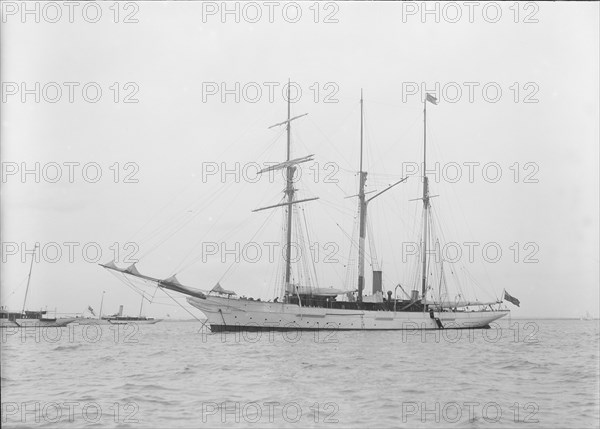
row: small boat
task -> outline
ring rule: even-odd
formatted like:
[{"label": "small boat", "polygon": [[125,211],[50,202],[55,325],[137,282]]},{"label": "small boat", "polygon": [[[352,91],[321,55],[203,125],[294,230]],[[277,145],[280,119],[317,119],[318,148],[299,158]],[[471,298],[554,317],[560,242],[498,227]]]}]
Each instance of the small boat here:
[{"label": "small boat", "polygon": [[77,319],[70,317],[47,317],[47,310],[31,311],[26,309],[26,305],[31,279],[33,264],[37,247],[37,243],[32,254],[32,259],[28,276],[27,283],[23,305],[21,312],[12,312],[2,306],[0,309],[0,328],[16,328],[39,327],[63,327]]},{"label": "small boat", "polygon": [[[141,315],[142,308],[140,306],[140,312],[139,316],[123,316],[123,305],[120,305],[117,313],[109,316],[101,317],[101,320],[107,322],[111,324],[129,324],[133,323],[140,324],[154,324],[159,322],[163,319],[156,319],[152,317],[146,317]],[[143,304],[143,298],[142,300],[142,306]]]},{"label": "small boat", "polygon": [[76,318],[66,318],[48,317],[46,310],[33,311],[25,310],[21,312],[12,312],[2,308],[0,311],[0,328],[17,327],[15,328],[36,327],[62,327],[76,320]]}]

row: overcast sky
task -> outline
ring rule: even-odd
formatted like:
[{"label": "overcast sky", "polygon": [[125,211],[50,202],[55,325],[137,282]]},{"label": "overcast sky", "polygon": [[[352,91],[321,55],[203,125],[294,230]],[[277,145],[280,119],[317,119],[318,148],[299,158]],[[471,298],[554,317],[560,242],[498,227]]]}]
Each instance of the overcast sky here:
[{"label": "overcast sky", "polygon": [[[34,265],[28,307],[74,312],[98,306],[105,290],[104,312],[114,311],[123,303],[129,315],[139,312],[139,296],[96,263],[114,260],[123,268],[129,255],[141,272],[164,279],[176,273],[181,283],[209,290],[217,281],[242,295],[273,299],[279,263],[270,261],[268,243],[281,240],[282,211],[250,211],[280,202],[284,185],[280,175],[255,180],[255,165],[285,160],[285,130],[268,127],[285,119],[287,112],[282,90],[289,77],[300,90],[292,106],[292,115],[310,114],[293,122],[293,157],[315,154],[315,161],[304,165],[298,198],[321,197],[303,206],[312,242],[319,248],[317,272],[320,287],[344,287],[356,206],[356,195],[359,145],[360,89],[364,90],[367,191],[379,190],[409,174],[409,180],[380,196],[369,205],[373,237],[386,291],[399,283],[413,288],[414,264],[404,255],[419,226],[420,184],[423,136],[423,95],[426,89],[438,97],[439,105],[428,104],[428,164],[440,170],[430,177],[435,215],[442,226],[444,239],[464,251],[455,270],[466,269],[481,288],[478,299],[497,298],[505,289],[521,300],[521,308],[512,307],[514,317],[579,317],[588,311],[598,318],[599,286],[599,70],[599,4],[533,3],[497,7],[437,6],[439,13],[422,14],[421,3],[303,3],[299,12],[295,5],[238,4],[239,16],[223,13],[221,3],[128,3],[95,7],[39,6],[39,15],[22,13],[20,2],[4,2],[2,11],[1,52],[2,96],[2,304],[20,311],[30,259],[23,251],[40,242],[42,258]],[[144,313],[155,316],[190,317],[159,290],[145,289],[156,297]],[[249,252],[248,243],[256,243],[264,254],[253,264],[254,253],[242,254],[240,263],[220,252],[237,244]],[[217,256],[205,256],[211,243],[218,247]],[[38,162],[40,172],[22,175],[24,167],[34,171]]]}]

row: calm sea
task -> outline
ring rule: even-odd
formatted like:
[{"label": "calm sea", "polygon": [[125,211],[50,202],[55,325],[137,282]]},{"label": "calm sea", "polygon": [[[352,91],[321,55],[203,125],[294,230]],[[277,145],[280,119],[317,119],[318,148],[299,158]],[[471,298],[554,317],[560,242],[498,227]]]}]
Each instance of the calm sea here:
[{"label": "calm sea", "polygon": [[48,328],[36,331],[2,330],[2,427],[126,427],[130,428],[169,427],[286,427],[293,428],[316,427],[401,427],[534,428],[599,427],[599,321],[570,320],[506,320],[498,325],[498,329],[467,331],[405,332],[297,332],[206,334],[197,322],[162,322],[155,325]]}]

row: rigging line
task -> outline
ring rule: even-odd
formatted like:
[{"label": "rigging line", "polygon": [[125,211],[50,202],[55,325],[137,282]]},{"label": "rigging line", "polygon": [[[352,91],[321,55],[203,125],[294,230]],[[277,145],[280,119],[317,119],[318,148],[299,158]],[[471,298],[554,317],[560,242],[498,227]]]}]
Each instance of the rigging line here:
[{"label": "rigging line", "polygon": [[[178,193],[165,204],[162,208],[157,211],[135,232],[130,240],[131,240],[163,211],[167,207],[168,207],[188,189],[191,185],[196,183],[202,176],[198,176],[183,187],[182,191]],[[194,209],[199,213],[204,210],[209,206],[208,202],[216,195],[221,193],[220,187],[215,189],[209,197],[199,202],[193,202],[187,205],[182,213],[180,213],[175,217],[183,217],[189,210]],[[137,241],[144,241],[149,237],[154,237],[157,233],[163,229],[166,229],[172,226],[173,222],[178,222],[174,218],[170,218],[160,225],[159,225],[139,240]],[[203,203],[207,203],[207,206],[201,209]],[[194,207],[195,204],[199,204],[199,207]],[[227,187],[227,183],[222,187]]]},{"label": "rigging line", "polygon": [[[421,246],[420,241],[420,233],[423,229],[423,216],[418,216],[419,211],[420,211],[419,207],[420,205],[415,202],[413,212],[412,221],[412,228],[408,231],[412,231],[412,235],[407,238],[412,239],[413,243],[419,243],[419,246]],[[417,285],[420,269],[420,262],[419,257],[415,258],[411,258],[413,267],[412,268],[412,276],[411,281],[413,285]],[[420,187],[420,183],[413,181],[415,190],[414,194],[418,194],[418,188]],[[414,290],[416,286],[413,286],[413,290]]]},{"label": "rigging line", "polygon": [[[337,205],[340,207],[345,207],[345,205],[333,202],[333,201],[344,200],[339,198],[339,196],[330,192],[331,187],[327,186],[321,186],[318,193],[313,191],[313,186],[317,186],[317,184],[313,183],[310,180],[305,182],[304,178],[300,178],[299,183],[302,187],[304,189],[314,194],[322,194],[320,195],[326,194],[324,198],[320,199],[320,201],[325,201],[331,205]],[[339,189],[345,194],[345,192],[339,186],[336,182],[334,182]]]},{"label": "rigging line", "polygon": [[[385,234],[385,238],[389,246],[391,255],[393,261],[397,261],[395,247],[393,244],[393,236],[389,230],[389,225],[397,224],[394,217],[394,221],[389,221],[388,214],[388,210],[381,210],[382,215],[384,222],[388,227],[388,234]],[[397,277],[399,277],[399,264],[393,264],[394,270]],[[391,207],[391,204],[383,198],[384,204]],[[372,231],[368,233],[374,238]],[[391,211],[390,209],[390,213],[394,213],[393,206]],[[403,221],[402,216],[397,217]],[[372,226],[369,227],[372,229]]]},{"label": "rigging line", "polygon": [[[213,229],[218,225],[220,220],[222,220],[225,213],[230,207],[226,205],[223,210],[218,217],[216,222],[209,226],[209,227],[197,242],[193,246],[187,254],[179,264],[172,272],[180,272],[185,270],[195,263],[195,258],[186,264],[185,263],[192,253],[195,252],[198,247]],[[236,200],[242,191],[245,190],[245,186],[241,186],[233,199]],[[230,232],[231,233],[239,229],[245,225],[241,222],[237,227],[233,228]]]},{"label": "rigging line", "polygon": [[[286,266],[285,262],[284,257],[282,252],[280,252],[280,256],[278,259],[278,281],[277,288],[279,289],[278,296],[282,297],[286,294],[285,286],[286,288],[285,275]],[[289,207],[284,210],[281,210],[280,235],[279,243],[285,243],[287,235],[287,210]]]},{"label": "rigging line", "polygon": [[[159,231],[177,227],[172,225],[175,223],[183,223],[183,227],[205,210],[218,199],[221,195],[225,195],[227,190],[236,182],[225,182],[222,186],[218,187],[207,198],[197,202],[193,201],[185,207],[183,212],[168,220],[151,231],[143,238],[139,241],[144,241],[149,237],[153,237],[157,235]],[[281,136],[284,131],[279,131],[277,135],[269,142],[259,156],[261,156],[274,145]],[[156,245],[157,247],[181,229],[177,229],[174,233],[170,234],[166,239]],[[191,217],[186,217],[186,213],[193,210],[196,214]],[[190,182],[188,186],[199,180],[196,178],[195,180]],[[173,200],[172,200],[166,205],[168,206]],[[141,256],[145,257],[148,253]]]},{"label": "rigging line", "polygon": [[137,234],[138,234],[152,221],[167,207],[168,207],[188,189],[194,182],[198,180],[198,176],[194,180],[190,181],[186,184],[185,184],[183,188],[180,192],[176,193],[174,197],[170,199],[167,203],[158,210],[154,212],[154,214],[138,229],[132,234],[128,241],[133,241]]},{"label": "rigging line", "polygon": [[[390,153],[390,148],[398,145],[402,140],[401,138],[407,134],[412,130],[422,117],[422,109],[418,109],[417,113],[415,113],[415,118],[412,123],[399,133],[397,135],[396,139],[392,140],[388,146],[384,147],[381,153],[386,154]],[[371,167],[375,166],[379,163],[382,158],[381,157],[372,162]]]},{"label": "rigging line", "polygon": [[369,174],[373,179],[374,180],[379,180],[381,184],[388,184],[389,179],[394,180],[398,180],[403,178],[407,176],[405,175],[398,174],[392,173],[384,173],[370,172]]},{"label": "rigging line", "polygon": [[[293,225],[295,230],[296,236],[296,241],[297,249],[299,249],[300,254],[296,265],[296,269],[298,273],[299,282],[300,284],[305,283],[309,288],[311,287],[309,279],[307,273],[306,269],[305,258],[302,258],[303,254],[305,251],[305,245],[303,233],[300,222],[296,220]],[[293,208],[295,216],[295,218],[298,219],[298,211],[296,207]]]},{"label": "rigging line", "polygon": [[340,166],[339,165],[339,169],[344,172],[348,173],[354,176],[358,176],[358,173],[356,168],[344,168]]},{"label": "rigging line", "polygon": [[[468,222],[458,195],[455,190],[454,187],[450,187],[454,197],[456,199],[458,208],[463,219],[463,223],[466,227],[470,237],[474,237],[474,235],[470,227],[470,223]],[[480,264],[483,270],[483,272],[486,278],[488,287],[487,286],[488,291],[492,293],[492,295],[498,299],[498,288],[496,288],[487,268],[486,264]],[[455,222],[453,222],[455,230],[458,231],[459,229]],[[476,241],[474,240],[471,238],[471,241]]]},{"label": "rigging line", "polygon": [[[308,258],[304,260],[305,269],[306,273],[309,277],[312,287],[319,287],[315,258],[313,257],[312,248],[313,247],[310,238],[311,228],[309,227],[310,223],[308,223],[306,219],[306,215],[304,207],[299,207],[298,211],[302,211],[302,214],[304,222],[304,229],[302,239],[307,250],[306,254]],[[298,223],[301,230],[302,228],[301,222]],[[316,243],[317,247],[320,243]]]},{"label": "rigging line", "polygon": [[[319,287],[319,279],[325,278],[324,271],[324,264],[316,264],[316,262],[313,258],[312,262],[315,279],[314,279],[316,287]],[[312,221],[313,216],[312,211],[306,210],[306,217],[305,221],[307,233],[307,237],[309,234],[312,236],[318,235],[313,225],[317,224]],[[341,262],[336,259],[331,259],[331,261],[326,262],[331,268],[342,284],[344,281],[338,270],[339,269],[338,264],[333,262]],[[336,242],[334,242],[336,246],[335,250],[335,254],[332,253],[324,255],[323,260],[325,263],[325,258],[329,257],[330,258],[337,257],[337,251],[340,249]],[[309,236],[309,243],[312,247],[314,242],[311,242]],[[321,251],[319,247],[317,255],[321,255]],[[319,246],[319,242],[315,242],[314,246]]]},{"label": "rigging line", "polygon": [[169,300],[169,297],[165,296],[166,297],[158,297],[156,298],[157,302],[153,302],[153,304],[156,306],[165,307],[163,306],[170,307],[178,307],[179,305],[161,302],[157,301],[160,300]]},{"label": "rigging line", "polygon": [[[454,186],[449,185],[444,187],[444,189],[450,189],[453,196],[453,200],[455,200],[460,211],[463,217],[464,222],[469,230],[472,237],[472,233],[470,227],[462,210],[462,205],[460,201],[459,195],[457,194]],[[435,134],[433,130],[431,132],[433,139],[432,150],[438,154],[439,159],[449,159],[444,156],[440,146],[436,144]],[[454,217],[453,206],[454,205],[448,204],[448,208],[450,216],[454,230],[455,235],[460,235],[456,233],[460,230],[459,229]],[[441,183],[445,183],[442,179]]]},{"label": "rigging line", "polygon": [[[202,319],[200,319],[197,317],[186,308],[169,294],[166,289],[162,288],[159,288],[180,307],[183,309],[195,319],[198,321],[202,321]],[[209,319],[204,319],[207,320]]]},{"label": "rigging line", "polygon": [[[204,254],[202,254],[190,260],[186,265],[181,268],[180,268],[178,272],[182,272],[190,268],[196,264],[201,260],[203,260]],[[225,240],[234,233],[236,232],[244,226],[246,226],[245,224],[241,223],[240,224],[228,232],[222,239],[223,241]],[[207,235],[209,231],[208,230]]]},{"label": "rigging line", "polygon": [[371,256],[371,264],[372,270],[379,270],[379,264],[376,251],[372,223],[370,216],[367,220],[367,233],[369,240],[369,248]]},{"label": "rigging line", "polygon": [[375,99],[369,99],[369,103],[373,104],[377,104],[381,105],[394,107],[396,108],[400,108],[417,112],[422,113],[422,106],[416,107],[412,107],[408,105],[404,104],[400,104],[400,105],[392,103],[380,101],[378,101]]},{"label": "rigging line", "polygon": [[16,286],[13,290],[8,296],[9,297],[13,295],[26,281],[28,276],[26,275],[21,281],[21,283]]},{"label": "rigging line", "polygon": [[341,188],[338,182],[334,182],[334,183],[338,189],[340,189],[344,195],[344,197],[348,197],[348,195],[345,190]]},{"label": "rigging line", "polygon": [[[143,292],[141,288],[134,283],[132,278],[129,276],[123,273],[121,273],[124,284],[139,295],[142,294],[143,297]],[[140,281],[144,284],[148,284],[149,280],[139,279],[139,278],[136,280]],[[111,274],[117,274],[111,271]]]},{"label": "rigging line", "polygon": [[324,199],[320,199],[315,203],[318,204],[328,206],[332,209],[333,209],[342,214],[346,216],[351,215],[355,218],[355,210],[352,210],[345,207]]},{"label": "rigging line", "polygon": [[278,294],[277,287],[278,283],[277,280],[279,277],[279,257],[278,259],[278,263],[273,267],[275,268],[270,270],[270,276],[268,281],[267,284],[271,286],[269,290],[271,294],[271,296],[279,296]]},{"label": "rigging line", "polygon": [[368,118],[368,109],[365,105],[369,104],[364,102],[363,107],[363,117],[364,139],[364,146],[366,149],[365,160],[364,165],[365,167],[363,171],[369,171],[372,166],[368,161],[372,160],[374,156],[373,151],[373,144],[367,144],[374,141],[371,134],[370,121]]},{"label": "rigging line", "polygon": [[[132,283],[130,277],[123,273],[118,274],[109,269],[109,271],[111,274],[123,282],[126,286],[135,288],[134,290],[138,288]],[[174,298],[169,294],[167,293],[165,289],[161,288],[157,284],[156,290],[160,289],[173,301],[191,315],[195,318],[200,321],[195,315],[191,313],[184,307]],[[157,282],[142,279],[142,281],[152,284]],[[162,304],[162,303],[158,305],[169,305],[167,304]]]},{"label": "rigging line", "polygon": [[[303,206],[302,208],[302,212],[305,226],[308,243],[309,252],[312,245],[311,243],[309,229],[308,224],[306,218],[306,214]],[[311,258],[313,272],[315,281],[315,284],[318,288],[318,277],[317,275],[315,263],[313,258]]]},{"label": "rigging line", "polygon": [[[336,223],[336,224],[344,234],[348,238],[351,240],[353,239],[344,231],[340,225]],[[352,241],[351,244],[352,245],[357,248],[359,247],[358,243]],[[365,256],[371,258],[370,252],[367,252],[365,248]]]},{"label": "rigging line", "polygon": [[[217,200],[220,195],[225,195],[227,190],[236,182],[230,182],[228,183],[224,183],[223,186],[216,188],[209,197],[198,202],[193,202],[188,205],[183,212],[178,215],[181,219],[177,222],[187,222],[188,224],[191,219],[185,218],[185,214],[193,208],[197,215],[205,210],[213,203]],[[258,155],[261,156],[274,145],[281,136],[284,131],[280,131],[266,146],[263,151]],[[162,225],[153,230],[156,232],[151,232],[148,236],[155,235],[160,229],[167,229],[172,225],[169,225],[170,219],[166,226]]]},{"label": "rigging line", "polygon": [[[275,214],[275,211],[271,211],[271,212],[267,217],[263,223],[255,233],[250,239],[249,242],[251,242],[261,231],[273,215],[274,212]],[[224,279],[227,274],[236,263],[236,261],[234,261],[227,269],[218,281],[219,282],[220,282]]]},{"label": "rigging line", "polygon": [[344,279],[338,270],[337,268],[336,270],[337,265],[334,265],[333,270],[333,271],[336,275],[339,281],[343,286],[344,284]]},{"label": "rigging line", "polygon": [[[348,238],[348,235],[337,222],[333,216],[326,210],[324,212],[340,229],[342,229],[342,231]],[[319,201],[321,201],[320,199]]]},{"label": "rigging line", "polygon": [[[469,292],[477,296],[477,292],[481,292],[485,290],[475,279],[467,268],[465,263],[461,261],[461,265],[463,265],[465,274],[469,276],[472,284],[478,288],[470,288]],[[493,296],[498,300],[498,296],[496,290],[497,289],[493,287],[492,282],[488,283],[487,292],[491,292],[492,296]],[[434,215],[438,223],[442,225],[441,219],[435,209]],[[444,242],[449,242],[444,235],[443,229],[441,233]],[[466,291],[460,290],[464,293]]]},{"label": "rigging line", "polygon": [[274,138],[270,141],[268,145],[266,145],[265,149],[257,155],[257,158],[259,158],[264,154],[268,151],[267,150],[271,149],[277,141],[281,138],[284,133],[286,133],[286,128],[282,127],[277,133]]},{"label": "rigging line", "polygon": [[[432,262],[432,257],[427,258],[427,255],[425,255],[426,259],[426,292],[430,287],[430,278],[434,276],[434,272],[435,266]],[[433,246],[432,242],[433,230],[432,216],[427,215],[427,236],[423,238],[427,241],[427,249],[431,249]],[[427,210],[429,215],[430,211],[431,203]]]},{"label": "rigging line", "polygon": [[[310,116],[309,115],[308,119],[322,135],[324,137],[324,141],[330,145],[341,157],[346,164],[350,166],[352,165],[346,158],[342,152],[337,148],[329,138]],[[350,117],[350,115],[354,113],[355,107],[348,115],[339,125],[337,128],[339,129],[344,122]]]},{"label": "rigging line", "polygon": [[[219,193],[224,194],[226,193],[220,189],[217,189],[209,198],[206,202],[206,206],[201,209],[200,208],[195,212],[193,216],[187,218],[180,221],[180,225],[176,226],[174,230],[167,235],[158,243],[141,256],[140,259],[146,256],[150,253],[155,250],[166,241],[171,238],[180,231],[186,226],[195,218],[217,200],[220,195],[215,195]],[[225,191],[232,186],[236,182],[230,182],[225,185]],[[236,198],[246,187],[242,186],[236,195]],[[196,250],[193,247],[191,251]],[[215,226],[216,225],[212,225],[211,228]]]},{"label": "rigging line", "polygon": [[161,240],[155,245],[145,252],[139,259],[144,258],[153,252],[157,249],[168,240],[170,239],[178,233],[190,223],[194,219],[202,212],[200,210],[189,217],[185,220],[170,233]]},{"label": "rigging line", "polygon": [[157,285],[154,290],[154,293],[152,295],[152,300],[148,299],[149,302],[152,303],[153,303],[155,298],[156,298],[156,295],[158,291],[158,285]]},{"label": "rigging line", "polygon": [[[126,274],[122,273],[116,274],[118,273],[111,271],[113,270],[109,270],[110,274],[112,275],[120,281],[126,286],[142,297],[143,300],[144,298],[144,293],[142,289],[134,284],[130,278]],[[141,280],[142,282],[147,283],[154,283],[147,280]],[[148,301],[152,303],[153,302],[148,300]]]},{"label": "rigging line", "polygon": [[[348,285],[352,283],[353,280],[356,276],[355,270],[357,269],[356,264],[356,258],[355,254],[357,253],[354,246],[350,245],[349,247],[348,256],[346,264],[346,277],[344,285]],[[358,224],[359,226],[358,214],[354,220],[353,224],[351,242],[355,241],[358,234]]]},{"label": "rigging line", "polygon": [[413,290],[420,290],[421,273],[422,267],[423,245],[423,238],[420,231],[423,231],[424,221],[424,215],[425,214],[421,213],[419,224],[419,229],[414,231],[413,240],[415,244],[418,243],[419,252],[416,257],[412,258],[413,263],[412,278]]},{"label": "rigging line", "polygon": [[[164,223],[153,230],[144,238],[140,241],[145,241],[151,236],[154,238],[164,234],[163,238],[157,238],[158,242],[150,246],[149,242],[149,250],[140,256],[140,260],[145,257],[157,248],[163,243],[192,221],[196,217],[205,210],[218,199],[220,195],[224,194],[227,188],[231,187],[232,183],[226,183],[223,187],[216,188],[212,194],[207,199],[200,201],[200,206],[196,207],[192,216],[188,216],[190,209],[194,208],[193,204],[187,206],[184,211],[175,216],[176,220],[168,220]],[[205,204],[204,208],[201,204]],[[170,232],[166,232],[170,229]]]},{"label": "rigging line", "polygon": [[226,153],[227,153],[232,146],[246,136],[250,129],[251,129],[257,125],[260,120],[263,124],[265,122],[264,118],[268,116],[271,117],[274,110],[277,106],[271,105],[269,111],[268,109],[268,114],[258,115],[251,117],[256,117],[256,120],[251,123],[239,136],[239,137],[235,139],[226,147],[224,149],[218,157],[219,159]]}]

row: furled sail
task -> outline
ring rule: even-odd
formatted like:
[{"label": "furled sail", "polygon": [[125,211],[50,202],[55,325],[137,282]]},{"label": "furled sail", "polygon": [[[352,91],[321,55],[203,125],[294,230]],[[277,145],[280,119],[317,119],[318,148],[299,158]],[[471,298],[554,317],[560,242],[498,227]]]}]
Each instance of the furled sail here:
[{"label": "furled sail", "polygon": [[302,295],[327,296],[332,297],[339,295],[347,294],[347,291],[339,289],[331,288],[317,288],[305,286],[290,285],[289,289],[289,293],[295,295],[297,294]]},{"label": "furled sail", "polygon": [[137,269],[134,264],[125,269],[120,268],[114,264],[114,260],[105,264],[99,264],[104,268],[122,273],[146,280],[156,283],[158,287],[171,290],[191,296],[203,299],[206,299],[206,294],[201,290],[182,285],[174,275],[166,279],[159,279],[141,274]]},{"label": "furled sail", "polygon": [[235,295],[237,294],[233,291],[227,290],[221,287],[220,283],[217,283],[211,290],[210,292],[213,292],[228,295]]},{"label": "furled sail", "polygon": [[430,307],[437,308],[460,308],[470,306],[484,306],[498,304],[503,301],[491,301],[487,302],[473,301],[466,301],[445,301],[439,302],[431,301],[427,301],[427,303]]}]

